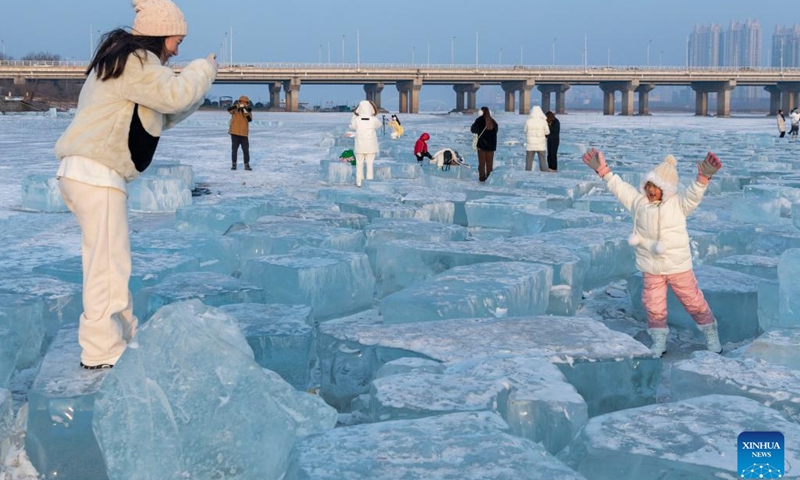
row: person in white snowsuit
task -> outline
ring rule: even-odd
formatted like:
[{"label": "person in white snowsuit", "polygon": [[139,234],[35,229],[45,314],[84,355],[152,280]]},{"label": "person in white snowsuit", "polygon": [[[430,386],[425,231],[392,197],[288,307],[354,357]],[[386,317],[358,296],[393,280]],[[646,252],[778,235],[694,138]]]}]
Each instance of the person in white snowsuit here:
[{"label": "person in white snowsuit", "polygon": [[686,223],[686,218],[701,202],[710,179],[723,166],[716,155],[710,152],[702,162],[698,162],[698,176],[684,192],[678,193],[679,180],[675,158],[668,154],[663,162],[646,175],[642,188],[638,190],[613,173],[606,163],[602,152],[592,149],[583,155],[583,161],[594,170],[606,183],[608,188],[620,202],[633,216],[633,232],[628,241],[634,247],[637,267],[643,274],[643,286],[642,299],[647,315],[649,333],[653,341],[651,349],[654,354],[660,356],[665,353],[668,334],[667,319],[667,287],[671,286],[674,293],[705,336],[708,350],[721,354],[717,323],[693,273],[692,260]]},{"label": "person in white snowsuit", "polygon": [[373,163],[376,156],[379,152],[379,145],[377,135],[377,130],[382,127],[382,123],[377,117],[378,110],[376,105],[372,101],[362,100],[355,110],[349,126],[350,130],[355,131],[355,141],[354,152],[356,159],[356,185],[360,187],[364,178],[364,165],[366,162],[366,180],[373,180]]},{"label": "person in white snowsuit", "polygon": [[546,160],[547,138],[550,132],[546,117],[540,106],[534,106],[531,111],[529,117],[526,121],[524,131],[526,135],[526,171],[532,171],[534,155],[538,154],[539,166],[539,171],[550,171]]}]

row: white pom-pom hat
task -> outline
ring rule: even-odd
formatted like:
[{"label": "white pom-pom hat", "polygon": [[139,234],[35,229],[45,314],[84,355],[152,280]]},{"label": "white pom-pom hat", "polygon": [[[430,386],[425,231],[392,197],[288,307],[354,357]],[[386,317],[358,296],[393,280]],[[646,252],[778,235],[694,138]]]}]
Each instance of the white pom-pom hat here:
[{"label": "white pom-pom hat", "polygon": [[170,0],[133,0],[133,6],[136,13],[132,29],[132,34],[137,35],[159,37],[182,36],[187,35],[188,29],[184,16],[180,9]]},{"label": "white pom-pom hat", "polygon": [[677,193],[679,182],[679,177],[676,165],[677,161],[673,155],[667,155],[662,162],[646,175],[642,186],[648,182],[653,184],[662,190],[662,199],[665,199]]}]

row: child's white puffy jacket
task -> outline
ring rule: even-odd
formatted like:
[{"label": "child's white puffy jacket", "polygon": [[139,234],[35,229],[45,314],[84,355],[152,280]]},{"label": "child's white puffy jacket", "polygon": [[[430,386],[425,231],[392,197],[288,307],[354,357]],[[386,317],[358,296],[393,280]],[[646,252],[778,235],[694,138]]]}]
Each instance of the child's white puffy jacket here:
[{"label": "child's white puffy jacket", "polygon": [[680,273],[692,269],[692,260],[686,223],[686,218],[700,203],[708,186],[694,180],[684,192],[665,197],[661,202],[650,202],[643,193],[624,181],[616,174],[610,173],[602,177],[609,189],[621,203],[634,217],[633,233],[630,240],[635,250],[637,268],[646,273],[660,275]]},{"label": "child's white puffy jacket", "polygon": [[369,101],[364,100],[359,103],[351,120],[349,128],[355,131],[355,139],[354,154],[377,154],[379,151],[379,146],[376,130],[382,127],[381,121],[376,117],[377,113]]}]

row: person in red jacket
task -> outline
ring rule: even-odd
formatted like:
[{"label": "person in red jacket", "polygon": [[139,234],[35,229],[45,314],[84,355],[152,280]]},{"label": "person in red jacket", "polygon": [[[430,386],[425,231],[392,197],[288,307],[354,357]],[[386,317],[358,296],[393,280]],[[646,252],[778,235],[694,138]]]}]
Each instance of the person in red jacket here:
[{"label": "person in red jacket", "polygon": [[423,133],[416,142],[414,148],[414,154],[418,162],[418,164],[422,164],[423,158],[428,157],[426,158],[433,159],[432,155],[428,152],[428,146],[426,142],[430,139],[429,133]]}]

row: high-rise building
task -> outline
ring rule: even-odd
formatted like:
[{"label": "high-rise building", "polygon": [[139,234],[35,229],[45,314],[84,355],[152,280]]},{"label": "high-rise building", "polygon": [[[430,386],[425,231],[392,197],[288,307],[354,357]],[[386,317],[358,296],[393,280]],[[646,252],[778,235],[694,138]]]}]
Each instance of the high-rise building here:
[{"label": "high-rise building", "polygon": [[716,67],[721,66],[721,38],[722,34],[721,27],[717,24],[712,24],[708,26],[702,25],[696,25],[690,35],[688,43],[688,58],[689,66],[694,67]]},{"label": "high-rise building", "polygon": [[800,28],[796,23],[793,27],[776,26],[772,39],[771,60],[771,66],[778,68],[795,68],[800,67]]},{"label": "high-rise building", "polygon": [[749,19],[745,22],[731,22],[729,29],[725,32],[723,44],[724,57],[722,65],[735,68],[748,67],[756,67],[760,65],[761,61],[762,36],[760,24],[757,20]]}]

